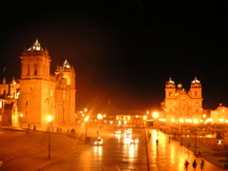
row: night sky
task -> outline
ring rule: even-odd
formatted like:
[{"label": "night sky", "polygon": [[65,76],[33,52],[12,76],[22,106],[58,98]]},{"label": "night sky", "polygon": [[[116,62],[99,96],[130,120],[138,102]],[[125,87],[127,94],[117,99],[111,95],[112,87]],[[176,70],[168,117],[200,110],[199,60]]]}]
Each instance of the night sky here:
[{"label": "night sky", "polygon": [[[96,105],[106,105],[109,100],[113,106],[124,109],[137,109],[146,110],[160,107],[160,103],[164,100],[164,89],[165,83],[170,77],[177,83],[181,83],[187,91],[192,80],[196,77],[201,81],[203,88],[203,108],[214,109],[221,103],[228,107],[228,76],[227,47],[228,29],[227,25],[228,17],[226,6],[215,1],[207,1],[200,3],[176,1],[161,1],[139,0],[69,1],[50,1],[46,0],[34,1],[23,0],[19,1],[0,0],[0,54],[2,62],[0,64],[0,74],[1,78],[5,75],[8,79],[20,77],[20,55],[24,48],[29,48],[37,38],[42,46],[48,49],[52,59],[51,68],[51,73],[67,59],[71,65],[75,67],[77,75],[76,83],[77,95],[77,109],[80,110],[85,107]],[[6,74],[2,73],[6,66]]]}]

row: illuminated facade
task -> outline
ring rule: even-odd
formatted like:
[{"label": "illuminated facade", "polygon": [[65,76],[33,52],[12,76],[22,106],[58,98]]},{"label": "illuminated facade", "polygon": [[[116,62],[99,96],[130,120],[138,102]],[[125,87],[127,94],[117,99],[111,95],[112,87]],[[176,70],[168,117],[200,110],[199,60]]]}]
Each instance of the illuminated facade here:
[{"label": "illuminated facade", "polygon": [[214,110],[211,111],[211,115],[212,123],[218,123],[222,124],[223,123],[227,123],[228,121],[228,108],[222,105],[222,103],[220,103],[218,107]]},{"label": "illuminated facade", "polygon": [[14,77],[10,82],[11,83],[6,83],[6,79],[4,77],[3,80],[2,84],[0,84],[0,125],[7,125],[18,126],[19,122],[18,112],[17,101],[19,96],[19,92],[20,86]]},{"label": "illuminated facade", "polygon": [[[21,75],[19,81],[17,84],[18,88],[13,92],[9,95],[13,97],[13,96],[18,95],[17,100],[18,113],[18,117],[21,116],[24,118],[20,118],[24,123],[39,126],[43,126],[47,125],[47,117],[51,115],[53,118],[53,125],[58,125],[69,124],[74,122],[76,92],[75,85],[76,74],[73,68],[66,59],[62,66],[58,66],[56,70],[54,75],[50,75],[50,65],[51,59],[48,50],[41,47],[41,46],[37,39],[30,48],[23,51],[20,57],[21,61]],[[1,90],[1,96],[8,91],[6,87],[4,89],[3,84],[0,86]]]},{"label": "illuminated facade", "polygon": [[172,121],[171,120],[176,122],[181,119],[201,119],[202,113],[202,100],[203,102],[202,93],[202,86],[200,81],[196,78],[191,82],[191,85],[189,91],[186,91],[182,86],[182,84],[178,84],[176,85],[174,81],[170,78],[166,83],[165,88],[165,98],[163,104],[162,102],[162,107],[164,110],[164,114],[167,121],[168,122]]},{"label": "illuminated facade", "polygon": [[143,111],[137,110],[120,110],[116,116],[116,121],[119,126],[137,127],[141,127],[146,126],[146,123],[147,117]]}]

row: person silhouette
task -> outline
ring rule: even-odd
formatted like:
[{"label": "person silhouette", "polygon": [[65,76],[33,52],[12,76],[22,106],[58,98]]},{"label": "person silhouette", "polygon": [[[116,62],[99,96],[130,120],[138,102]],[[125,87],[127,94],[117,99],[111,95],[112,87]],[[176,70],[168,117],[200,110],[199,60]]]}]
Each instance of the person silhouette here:
[{"label": "person silhouette", "polygon": [[184,166],[185,164],[185,167],[186,171],[187,171],[189,163],[186,159]]},{"label": "person silhouette", "polygon": [[196,169],[197,165],[197,163],[195,159],[192,164],[193,168]]},{"label": "person silhouette", "polygon": [[201,161],[200,169],[203,170],[204,166],[204,160]]}]

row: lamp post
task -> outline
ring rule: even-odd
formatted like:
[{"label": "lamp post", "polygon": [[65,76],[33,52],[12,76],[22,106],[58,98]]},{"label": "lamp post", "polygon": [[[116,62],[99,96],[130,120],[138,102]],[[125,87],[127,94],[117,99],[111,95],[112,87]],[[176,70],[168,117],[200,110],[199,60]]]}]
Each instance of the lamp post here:
[{"label": "lamp post", "polygon": [[20,127],[22,127],[23,121],[23,116],[24,116],[21,112],[19,115],[19,121]]},{"label": "lamp post", "polygon": [[196,119],[194,120],[195,128],[195,149],[194,154],[196,154],[197,148],[197,126],[198,120]]},{"label": "lamp post", "polygon": [[47,120],[49,124],[49,128],[48,137],[48,159],[51,159],[51,153],[50,155],[51,149],[51,140],[50,136],[51,126],[51,122],[53,118],[51,117],[53,116],[49,116],[48,115]]},{"label": "lamp post", "polygon": [[89,118],[89,116],[87,116],[84,118],[85,124],[85,145],[87,142],[87,122]]},{"label": "lamp post", "polygon": [[180,127],[181,131],[180,129],[181,135],[180,139],[181,137],[181,143],[180,143],[182,146],[182,123],[185,121],[182,119],[180,119]]},{"label": "lamp post", "polygon": [[154,127],[156,128],[158,126],[157,123],[157,118],[159,117],[159,113],[155,112],[152,114],[152,115],[154,119]]}]

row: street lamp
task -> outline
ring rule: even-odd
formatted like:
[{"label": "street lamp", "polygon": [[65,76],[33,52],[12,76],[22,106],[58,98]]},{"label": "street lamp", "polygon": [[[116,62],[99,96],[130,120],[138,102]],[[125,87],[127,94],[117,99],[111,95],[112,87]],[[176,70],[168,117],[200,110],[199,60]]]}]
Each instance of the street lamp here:
[{"label": "street lamp", "polygon": [[19,115],[19,123],[22,128],[23,121],[21,120],[23,120],[23,116],[24,116],[21,112]]},{"label": "street lamp", "polygon": [[102,120],[103,119],[103,115],[99,113],[98,115],[97,113],[97,118],[98,120]]},{"label": "street lamp", "polygon": [[154,127],[157,127],[157,122],[156,124],[157,121],[156,120],[159,116],[160,115],[156,112],[155,111],[152,115],[154,119]]},{"label": "street lamp", "polygon": [[51,122],[53,119],[53,117],[52,116],[48,116],[47,119],[48,124],[49,122],[49,127],[48,140],[48,159],[51,159],[51,153],[50,155],[51,149],[51,145],[50,132],[51,126]]},{"label": "street lamp", "polygon": [[87,116],[84,118],[85,124],[85,145],[87,142],[87,121],[89,120],[89,116]]},{"label": "street lamp", "polygon": [[193,121],[195,125],[195,153],[196,155],[197,147],[197,128],[198,120],[197,119],[193,120]]}]

